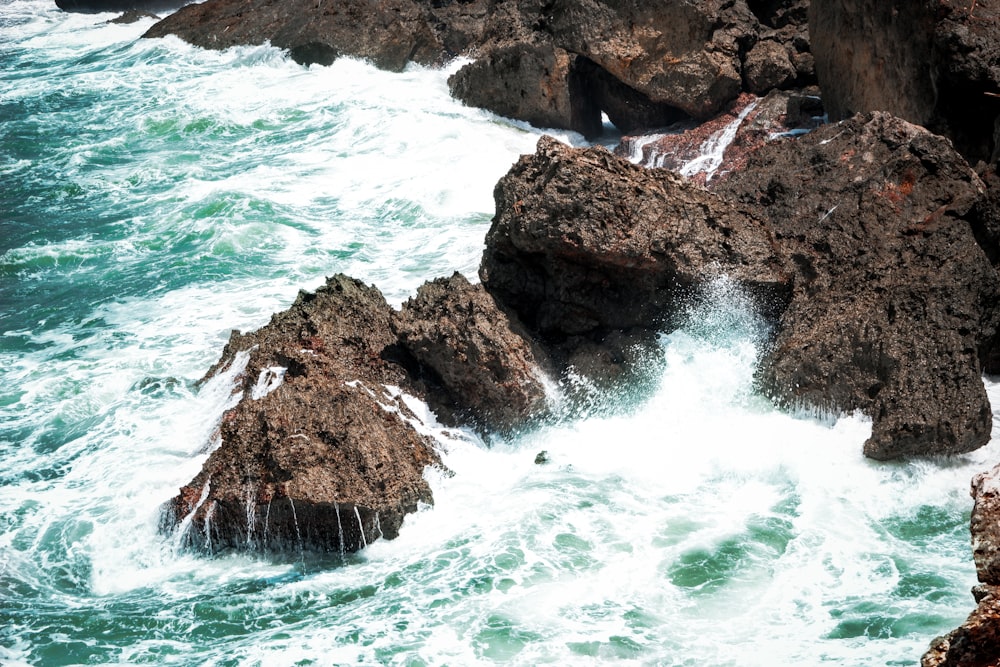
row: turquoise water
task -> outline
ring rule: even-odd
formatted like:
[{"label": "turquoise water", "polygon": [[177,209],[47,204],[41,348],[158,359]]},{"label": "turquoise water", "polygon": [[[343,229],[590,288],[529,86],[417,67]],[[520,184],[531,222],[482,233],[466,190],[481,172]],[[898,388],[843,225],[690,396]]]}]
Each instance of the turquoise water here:
[{"label": "turquoise water", "polygon": [[[865,461],[859,452],[871,426],[862,418],[821,419],[777,413],[752,393],[751,379],[762,326],[733,287],[721,283],[691,309],[689,327],[664,338],[652,389],[510,441],[488,448],[470,434],[439,432],[451,478],[431,478],[437,504],[408,518],[397,541],[376,543],[347,562],[272,562],[251,556],[196,558],[156,531],[158,507],[198,472],[219,417],[230,400],[228,377],[193,387],[219,354],[231,328],[252,329],[332,273],[345,272],[377,285],[397,304],[423,281],[458,269],[473,277],[493,208],[492,187],[520,153],[531,151],[541,131],[458,105],[447,96],[447,71],[416,69],[393,75],[347,59],[326,68],[302,68],[267,46],[206,53],[175,40],[139,41],[150,24],[108,25],[111,15],[67,16],[41,0],[0,3],[0,664],[368,665],[613,664],[656,665],[915,665],[931,638],[957,625],[972,608],[968,479],[1000,458],[996,445],[964,457],[889,465]],[[543,448],[552,462],[533,464]]]}]

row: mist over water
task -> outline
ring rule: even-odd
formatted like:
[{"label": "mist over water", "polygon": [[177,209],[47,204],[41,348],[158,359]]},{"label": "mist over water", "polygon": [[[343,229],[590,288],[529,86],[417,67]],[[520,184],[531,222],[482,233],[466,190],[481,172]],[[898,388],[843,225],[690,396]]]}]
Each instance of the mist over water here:
[{"label": "mist over water", "polygon": [[[47,0],[17,0],[0,5],[0,663],[41,665],[162,663],[230,665],[357,664],[915,665],[932,637],[957,625],[972,608],[968,480],[1000,458],[996,444],[967,456],[892,464],[869,462],[860,453],[871,426],[864,418],[797,416],[778,412],[753,392],[753,371],[767,329],[740,292],[723,280],[691,301],[685,327],[662,338],[659,356],[649,360],[650,381],[511,441],[482,442],[470,433],[440,428],[426,415],[454,477],[431,475],[436,504],[408,518],[397,541],[376,543],[342,564],[338,558],[281,563],[246,554],[205,559],[177,550],[174,538],[157,534],[158,507],[198,473],[230,395],[232,377],[220,376],[195,389],[233,329],[250,330],[337,271],[376,284],[393,304],[403,302],[423,281],[458,270],[474,278],[493,207],[492,187],[521,153],[531,152],[542,131],[461,106],[447,95],[447,69],[385,73],[356,60],[303,69],[267,45],[209,53],[172,39],[139,41],[151,20],[124,27],[106,23],[113,15],[64,15]],[[1000,404],[998,385],[987,383],[994,404]]]}]

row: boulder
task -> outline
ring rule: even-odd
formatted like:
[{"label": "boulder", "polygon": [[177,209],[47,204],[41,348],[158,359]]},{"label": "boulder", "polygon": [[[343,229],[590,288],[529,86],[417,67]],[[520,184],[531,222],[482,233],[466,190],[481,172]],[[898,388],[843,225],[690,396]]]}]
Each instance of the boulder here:
[{"label": "boulder", "polygon": [[861,111],[884,110],[950,138],[958,149],[970,162],[998,160],[996,133],[1000,107],[1000,8],[995,3],[964,0],[921,0],[917,2],[870,0],[812,0],[809,9],[809,22],[816,73],[832,120],[839,120]]},{"label": "boulder", "polygon": [[753,216],[666,171],[649,171],[598,147],[575,150],[548,137],[541,138],[534,154],[522,157],[495,187],[496,214],[487,236],[480,274],[484,286],[503,306],[512,310],[548,344],[562,349],[561,362],[585,345],[599,344],[608,339],[622,340],[612,357],[644,338],[643,333],[675,326],[675,317],[692,288],[724,273],[748,287],[765,304],[779,304],[791,278],[775,255],[770,234]]},{"label": "boulder", "polygon": [[948,634],[934,640],[921,662],[922,667],[988,667],[1000,665],[1000,465],[978,475],[972,479],[971,490],[974,502],[970,525],[974,559],[980,584],[973,592],[978,605],[962,626]]},{"label": "boulder", "polygon": [[273,553],[309,551],[351,552],[380,537],[395,538],[405,515],[433,498],[424,476],[425,466],[441,464],[431,441],[415,429],[395,387],[408,387],[408,379],[392,329],[393,311],[376,289],[338,274],[313,294],[302,292],[290,309],[274,316],[268,325],[248,335],[234,333],[214,371],[240,362],[247,364],[240,380],[241,401],[223,417],[219,433],[221,444],[207,459],[201,472],[165,507],[164,528],[183,527],[183,544],[207,551],[256,550]]},{"label": "boulder", "polygon": [[546,411],[547,400],[543,370],[549,366],[544,352],[535,344],[514,315],[503,310],[481,284],[472,285],[457,272],[451,278],[441,278],[425,284],[403,307],[396,320],[395,329],[402,345],[420,364],[429,381],[443,388],[445,402],[434,406],[440,414],[455,413],[454,420],[478,426],[479,431],[507,433],[543,416]]},{"label": "boulder", "polygon": [[501,309],[486,291],[458,274],[426,284],[397,313],[376,289],[339,274],[314,293],[302,292],[289,309],[273,316],[268,325],[247,335],[234,332],[220,359],[206,377],[236,366],[240,399],[220,422],[217,447],[209,456],[200,473],[165,506],[163,529],[179,531],[183,545],[206,551],[251,550],[276,554],[357,551],[378,538],[395,538],[406,514],[434,501],[423,470],[442,464],[425,427],[410,410],[407,395],[427,401],[447,422],[475,426],[484,434],[512,432],[546,414],[545,355],[530,341],[515,317]]},{"label": "boulder", "polygon": [[947,140],[885,113],[873,113],[826,126],[796,140],[771,142],[751,155],[746,167],[723,175],[714,192],[761,212],[795,275],[791,303],[779,320],[776,341],[761,362],[757,376],[762,389],[783,404],[834,412],[862,411],[873,418],[873,434],[865,445],[865,455],[878,459],[966,452],[985,444],[991,435],[991,410],[981,378],[981,360],[1000,323],[1000,285],[996,272],[975,240],[970,222],[984,193],[983,183]]}]

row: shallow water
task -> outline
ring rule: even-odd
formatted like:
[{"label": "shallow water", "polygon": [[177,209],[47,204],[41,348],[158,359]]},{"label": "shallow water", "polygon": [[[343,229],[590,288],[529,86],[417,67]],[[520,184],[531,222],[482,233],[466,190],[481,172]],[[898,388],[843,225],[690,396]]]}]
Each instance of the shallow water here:
[{"label": "shallow water", "polygon": [[[151,23],[106,25],[111,15],[64,15],[44,0],[17,0],[0,5],[0,539],[0,663],[41,665],[166,663],[226,665],[363,664],[915,665],[931,638],[957,625],[972,608],[968,479],[999,458],[996,444],[964,457],[886,465],[860,456],[871,426],[862,419],[783,415],[753,394],[751,380],[763,326],[732,287],[722,282],[690,308],[687,327],[663,338],[661,358],[650,360],[654,383],[512,441],[486,445],[469,434],[441,433],[444,457],[455,476],[431,479],[437,504],[408,518],[397,541],[377,543],[348,560],[277,563],[252,556],[196,557],[156,532],[158,507],[196,474],[218,419],[231,397],[224,377],[195,390],[233,328],[250,330],[337,271],[374,283],[397,304],[425,280],[457,270],[474,276],[493,209],[492,188],[520,153],[530,152],[542,131],[461,106],[447,96],[447,72],[416,68],[394,75],[348,59],[327,68],[302,68],[268,46],[207,53],[174,40],[138,40]],[[551,462],[533,463],[543,449]]]}]

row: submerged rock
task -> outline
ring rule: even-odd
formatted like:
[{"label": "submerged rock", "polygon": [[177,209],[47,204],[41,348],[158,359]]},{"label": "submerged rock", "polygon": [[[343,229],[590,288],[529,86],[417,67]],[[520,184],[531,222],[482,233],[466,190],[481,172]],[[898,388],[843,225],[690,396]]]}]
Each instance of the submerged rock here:
[{"label": "submerged rock", "polygon": [[763,389],[783,404],[836,412],[862,411],[873,418],[873,434],[865,446],[866,455],[880,460],[915,455],[960,453],[978,448],[989,440],[992,422],[989,402],[981,378],[981,360],[1000,322],[1000,281],[975,239],[969,222],[983,196],[983,183],[946,140],[888,114],[875,113],[822,128],[795,141],[773,142],[752,154],[746,168],[729,172],[714,189],[721,195],[763,212],[780,253],[789,259],[795,274],[792,300],[779,322],[776,342],[763,359],[757,376]]}]

